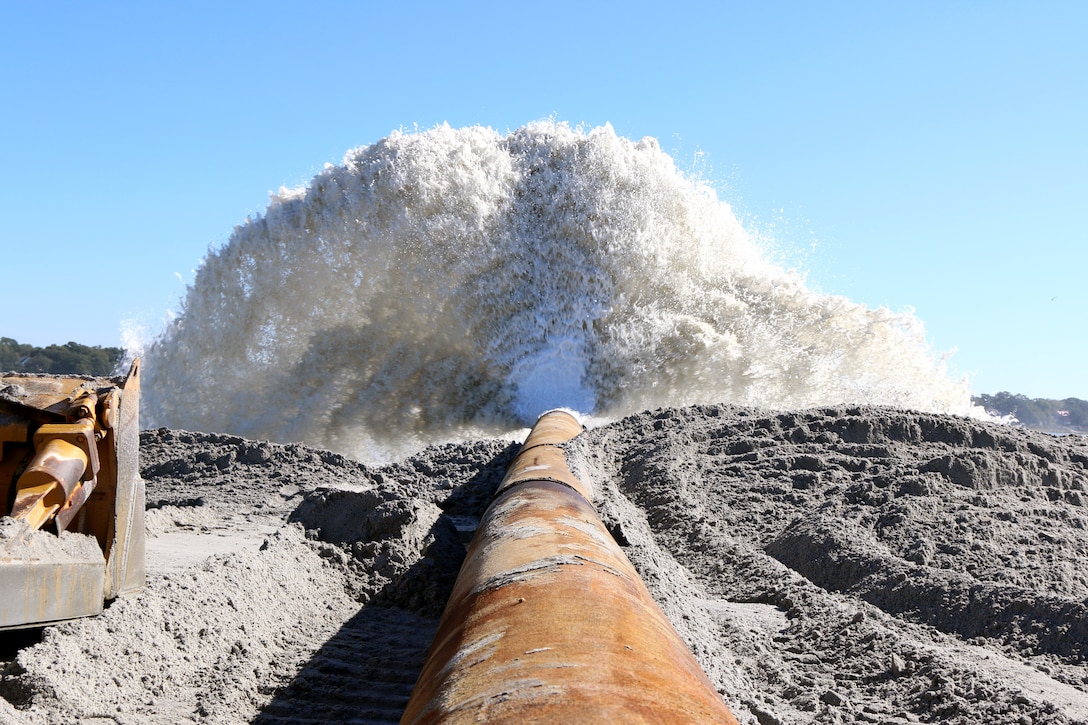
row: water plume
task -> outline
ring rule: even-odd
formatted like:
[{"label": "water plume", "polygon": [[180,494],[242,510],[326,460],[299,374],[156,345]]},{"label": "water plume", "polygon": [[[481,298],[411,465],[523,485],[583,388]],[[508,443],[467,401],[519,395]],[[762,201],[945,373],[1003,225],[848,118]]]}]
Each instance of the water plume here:
[{"label": "water plume", "polygon": [[637,142],[617,136],[609,126],[587,130],[542,121],[504,135],[482,127],[399,133],[348,153],[340,165],[329,165],[304,188],[279,192],[263,215],[247,220],[200,266],[180,314],[146,352],[144,407],[147,423],[325,446],[370,461],[401,455],[428,443],[501,433],[530,424],[544,410],[563,406],[605,419],[659,406],[718,401],[785,409],[847,402],[885,404],[937,412],[972,413],[967,384],[949,378],[916,317],[809,291],[801,277],[774,264],[709,187],[683,175],[652,138]]}]

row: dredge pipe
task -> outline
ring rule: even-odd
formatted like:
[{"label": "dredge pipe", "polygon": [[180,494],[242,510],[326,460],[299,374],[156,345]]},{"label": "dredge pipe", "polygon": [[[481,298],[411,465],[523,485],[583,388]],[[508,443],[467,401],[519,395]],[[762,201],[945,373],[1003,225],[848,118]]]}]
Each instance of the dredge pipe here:
[{"label": "dredge pipe", "polygon": [[583,430],[576,418],[558,410],[541,416],[508,470],[473,539],[425,663],[401,721],[402,725],[481,722],[498,723],[552,722],[581,723],[738,723],[594,510],[591,490],[571,473],[560,445]]}]

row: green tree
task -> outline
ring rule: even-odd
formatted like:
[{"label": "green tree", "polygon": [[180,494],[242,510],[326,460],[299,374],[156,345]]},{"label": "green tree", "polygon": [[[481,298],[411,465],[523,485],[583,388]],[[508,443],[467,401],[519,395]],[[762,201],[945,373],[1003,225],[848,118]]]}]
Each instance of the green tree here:
[{"label": "green tree", "polygon": [[996,394],[982,394],[973,398],[974,402],[987,410],[1000,415],[1012,415],[1023,425],[1029,428],[1056,431],[1069,428],[1088,428],[1088,401],[1075,398],[1057,400],[1037,398],[1033,399],[1026,396],[1003,391]]},{"label": "green tree", "polygon": [[6,337],[0,337],[0,370],[21,370],[22,361],[27,357],[33,349],[33,346],[21,344],[14,339]]},{"label": "green tree", "polygon": [[92,346],[87,346],[71,341],[63,345],[51,345],[41,348],[26,344],[21,344],[12,338],[2,337],[0,341],[0,370],[8,370],[18,372],[107,376],[114,373],[124,353],[123,348]]}]

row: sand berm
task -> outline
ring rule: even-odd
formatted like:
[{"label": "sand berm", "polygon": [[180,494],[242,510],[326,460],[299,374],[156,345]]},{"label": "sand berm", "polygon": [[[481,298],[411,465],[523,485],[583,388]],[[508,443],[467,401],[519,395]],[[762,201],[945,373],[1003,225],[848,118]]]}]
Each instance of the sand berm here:
[{"label": "sand berm", "polygon": [[[566,446],[573,469],[595,488],[598,512],[737,716],[743,723],[1088,723],[1088,446],[1083,438],[1053,436],[957,417],[889,409],[840,407],[783,413],[724,405],[650,411],[587,431]],[[141,464],[148,491],[149,583],[142,595],[114,602],[101,616],[45,629],[40,638],[5,643],[0,721],[10,723],[206,723],[397,722],[476,524],[518,443],[498,439],[430,447],[401,462],[374,468],[320,449],[159,428],[142,433]]]}]

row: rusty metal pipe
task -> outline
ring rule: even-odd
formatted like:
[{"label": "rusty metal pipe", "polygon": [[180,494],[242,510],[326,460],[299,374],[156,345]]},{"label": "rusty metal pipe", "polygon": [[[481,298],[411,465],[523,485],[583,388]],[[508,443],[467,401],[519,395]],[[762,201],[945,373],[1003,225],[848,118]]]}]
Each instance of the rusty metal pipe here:
[{"label": "rusty metal pipe", "polygon": [[737,723],[592,507],[589,488],[571,474],[559,445],[581,431],[581,425],[570,415],[555,410],[542,416],[512,463],[471,544],[426,661],[401,721],[402,725],[479,722],[692,723]]}]

